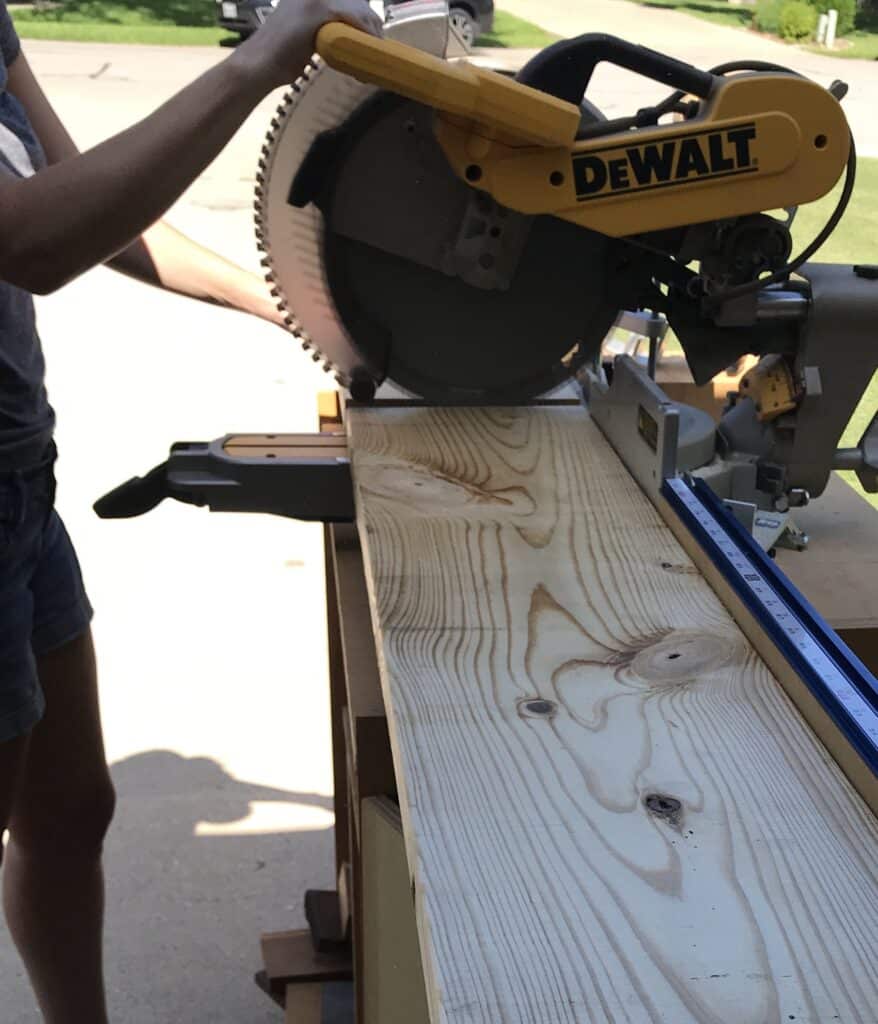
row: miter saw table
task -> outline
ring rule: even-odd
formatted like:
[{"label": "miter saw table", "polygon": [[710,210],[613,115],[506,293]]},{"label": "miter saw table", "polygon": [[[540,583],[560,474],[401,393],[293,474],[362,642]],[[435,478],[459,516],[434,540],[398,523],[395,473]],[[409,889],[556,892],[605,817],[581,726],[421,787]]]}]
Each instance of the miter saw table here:
[{"label": "miter saw table", "polygon": [[[876,667],[878,600],[873,584],[878,515],[831,474],[853,469],[866,489],[878,490],[878,417],[855,448],[839,449],[839,438],[877,367],[878,275],[873,267],[831,267],[809,261],[842,214],[853,187],[856,160],[836,82],[829,91],[772,64],[731,64],[706,72],[610,37],[588,36],[549,47],[512,79],[446,60],[438,5],[418,2],[395,16],[382,42],[338,24],[320,30],[317,58],[278,110],[263,153],[257,197],[257,234],[267,275],[290,330],[351,397],[347,408],[582,406],[635,478],[719,593],[725,588],[769,639],[768,661],[778,678],[786,671],[807,683],[810,702],[834,723],[826,735],[805,715],[873,810],[878,749],[878,693],[874,679],[831,628]],[[394,975],[393,963],[419,964],[400,838],[399,815],[384,798],[395,786],[354,522],[358,512],[342,418],[317,435],[236,434],[212,442],[175,444],[167,462],[104,497],[95,508],[103,517],[139,516],[167,497],[219,511],[261,512],[326,523],[340,894],[310,894],[311,937],[286,934],[267,939],[265,984],[279,998],[290,981],[325,981],[348,973],[345,926],[375,919],[375,901],[384,885],[399,913],[390,960],[364,952],[381,946],[380,936],[355,935],[360,1020],[426,1022],[423,990],[367,1007],[363,978]],[[702,388],[743,355],[756,358],[720,410],[675,403],[673,381],[664,389],[656,344],[645,366],[628,356],[605,360],[607,336],[633,318],[676,331],[694,382]],[[611,61],[675,90],[654,107],[608,122],[586,97],[588,82],[598,62]],[[826,194],[845,175],[837,210],[814,242],[792,258],[794,207]],[[339,970],[313,961],[312,936],[320,956],[341,955]],[[402,864],[394,881],[373,865]],[[774,553],[790,579],[777,572],[762,550]],[[822,617],[789,586],[796,580]],[[527,714],[549,714],[537,700]]]}]

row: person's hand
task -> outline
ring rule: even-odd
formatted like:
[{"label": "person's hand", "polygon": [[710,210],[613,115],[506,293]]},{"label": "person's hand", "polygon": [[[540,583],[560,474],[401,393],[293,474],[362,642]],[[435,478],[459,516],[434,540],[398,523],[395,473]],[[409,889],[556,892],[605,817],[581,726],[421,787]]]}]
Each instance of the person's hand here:
[{"label": "person's hand", "polygon": [[266,91],[291,83],[297,78],[314,52],[316,34],[324,24],[334,21],[341,21],[370,34],[380,37],[383,33],[382,21],[365,0],[280,0],[274,12],[259,30],[238,48],[234,57],[247,66],[249,73],[256,76]]}]

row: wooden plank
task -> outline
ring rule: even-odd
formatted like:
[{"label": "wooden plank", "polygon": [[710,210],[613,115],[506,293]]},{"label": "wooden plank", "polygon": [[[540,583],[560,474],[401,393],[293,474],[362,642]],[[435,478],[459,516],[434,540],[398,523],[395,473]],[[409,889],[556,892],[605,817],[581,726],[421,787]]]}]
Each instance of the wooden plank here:
[{"label": "wooden plank", "polygon": [[297,452],[302,451],[319,454],[323,449],[334,453],[336,449],[345,450],[345,435],[337,427],[331,432],[292,434],[242,434],[230,435],[225,442],[224,451],[232,447],[239,449],[255,448],[259,450],[266,448],[279,451],[288,450]]},{"label": "wooden plank", "polygon": [[339,893],[335,890],[307,890],[305,894],[304,909],[314,947],[318,953],[350,953],[350,939],[347,929],[347,921],[343,920]]},{"label": "wooden plank", "polygon": [[319,984],[307,984],[297,985],[289,984],[286,989],[284,1024],[322,1024],[322,994],[323,986]]},{"label": "wooden plank", "polygon": [[285,1003],[285,1024],[355,1024],[353,1001],[350,982],[332,982],[321,984],[287,985]]},{"label": "wooden plank", "polygon": [[358,536],[354,525],[343,524],[330,526],[341,648],[343,659],[350,733],[349,752],[352,772],[358,799],[373,795],[395,795],[395,778],[384,704],[371,624],[371,615]]},{"label": "wooden plank", "polygon": [[327,626],[331,729],[333,755],[333,767],[336,859],[335,870],[336,875],[345,861],[349,859],[348,812],[349,793],[343,721],[343,713],[347,699],[337,591],[335,585],[331,527],[325,525],[323,533],[327,612]]},{"label": "wooden plank", "polygon": [[682,355],[670,355],[662,358],[656,369],[656,381],[673,401],[692,405],[705,411],[718,421],[721,415],[729,393],[738,390],[741,377],[759,360],[753,356],[744,357],[734,366],[718,374],[707,384],[699,386],[694,383],[687,363]]},{"label": "wooden plank", "polygon": [[761,621],[754,616],[665,501],[660,501],[658,507],[672,531],[718,597],[725,606],[821,742],[874,814],[878,816],[878,780],[868,764],[864,762],[817,698],[779,650]]},{"label": "wooden plank", "polygon": [[345,862],[340,869],[337,880],[337,887],[339,910],[342,931],[346,936],[350,936],[352,932],[353,900],[353,880],[351,862]]},{"label": "wooden plank", "polygon": [[786,1021],[868,1021],[878,1005],[878,979],[873,954],[878,935],[878,824],[582,409],[448,409],[351,410],[347,416],[365,554],[432,1024],[563,1024],[605,1021],[746,1024]]},{"label": "wooden plank", "polygon": [[352,901],[351,906],[352,927],[351,932],[354,973],[354,1009],[357,1022],[363,1022],[363,956],[362,913],[361,854],[359,830],[360,810],[360,801],[353,794],[349,803],[349,822]]},{"label": "wooden plank", "polygon": [[362,802],[362,848],[363,964],[364,1010],[360,1024],[429,1024],[424,978],[421,968],[418,936],[399,808],[386,798],[374,797]]},{"label": "wooden plank", "polygon": [[341,406],[339,392],[335,390],[318,392],[317,398],[318,408],[318,418],[321,430],[334,431],[341,422]]},{"label": "wooden plank", "polygon": [[340,954],[320,954],[315,951],[309,929],[262,934],[260,942],[266,978],[273,992],[279,988],[282,992],[288,983],[300,983],[345,980],[352,978],[350,955]]},{"label": "wooden plank", "polygon": [[878,628],[865,629],[842,629],[838,631],[841,638],[870,670],[874,675],[878,676]]}]

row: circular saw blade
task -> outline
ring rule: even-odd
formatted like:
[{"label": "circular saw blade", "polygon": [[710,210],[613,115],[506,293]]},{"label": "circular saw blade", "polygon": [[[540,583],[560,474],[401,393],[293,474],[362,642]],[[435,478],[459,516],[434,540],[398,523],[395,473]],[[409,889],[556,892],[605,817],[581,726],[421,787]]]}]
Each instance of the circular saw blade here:
[{"label": "circular saw blade", "polygon": [[[268,274],[291,329],[344,385],[363,373],[378,384],[387,378],[410,393],[437,402],[516,402],[532,398],[563,382],[586,359],[593,357],[618,311],[608,296],[606,238],[554,218],[513,215],[459,181],[448,166],[432,131],[432,112],[315,64],[284,100],[267,139],[257,198],[257,231]],[[289,203],[291,183],[318,135],[344,125],[345,142],[320,206],[296,208]]]},{"label": "circular saw blade", "polygon": [[323,255],[324,224],[322,214],[313,204],[297,209],[289,201],[289,190],[298,170],[318,135],[340,125],[375,89],[329,69],[315,58],[283,99],[270,126],[258,166],[255,207],[256,236],[267,278],[287,325],[316,362],[323,359],[326,371],[335,370],[343,380],[361,360],[338,316],[325,273]]}]

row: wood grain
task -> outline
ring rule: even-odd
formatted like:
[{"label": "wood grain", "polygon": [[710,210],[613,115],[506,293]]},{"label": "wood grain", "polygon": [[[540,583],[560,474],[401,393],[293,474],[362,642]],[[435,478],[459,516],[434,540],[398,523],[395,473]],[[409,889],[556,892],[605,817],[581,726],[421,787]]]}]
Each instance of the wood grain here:
[{"label": "wood grain", "polygon": [[360,522],[433,1024],[540,1024],[578,1022],[753,1024],[878,1021],[878,826],[584,412],[575,409],[352,409],[348,419]]}]

